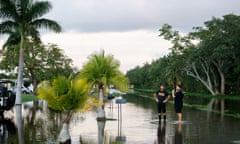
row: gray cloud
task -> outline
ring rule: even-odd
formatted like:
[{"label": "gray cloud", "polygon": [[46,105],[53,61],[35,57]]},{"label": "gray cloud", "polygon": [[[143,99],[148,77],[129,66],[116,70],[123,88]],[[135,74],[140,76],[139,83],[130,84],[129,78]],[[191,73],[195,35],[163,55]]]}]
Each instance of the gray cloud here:
[{"label": "gray cloud", "polygon": [[240,4],[240,0],[197,0],[199,1],[191,0],[68,0],[50,0],[54,6],[53,10],[48,16],[57,20],[61,23],[66,31],[71,30],[83,32],[95,32],[118,31],[128,31],[141,29],[150,30],[158,30],[163,23],[168,23],[174,26],[179,29],[184,30],[190,30],[193,26],[197,26],[202,25],[203,22],[210,19],[213,16],[219,17],[225,14],[231,13],[240,14],[240,10],[239,8]]}]

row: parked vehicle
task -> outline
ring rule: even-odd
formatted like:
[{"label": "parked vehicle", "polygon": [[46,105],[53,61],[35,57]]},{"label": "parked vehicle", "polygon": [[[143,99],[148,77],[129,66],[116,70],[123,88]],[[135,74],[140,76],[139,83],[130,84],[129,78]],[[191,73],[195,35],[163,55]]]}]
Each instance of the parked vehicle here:
[{"label": "parked vehicle", "polygon": [[[22,86],[21,90],[22,88],[22,93],[25,94],[31,94],[33,92],[28,88],[25,87],[25,86]],[[17,89],[17,87],[13,86],[15,87],[10,88],[11,91],[15,93],[16,93]]]},{"label": "parked vehicle", "polygon": [[3,113],[4,111],[9,110],[15,105],[16,96],[14,92],[10,90],[9,91],[6,85],[10,82],[8,81],[0,81],[0,115],[3,119]]}]

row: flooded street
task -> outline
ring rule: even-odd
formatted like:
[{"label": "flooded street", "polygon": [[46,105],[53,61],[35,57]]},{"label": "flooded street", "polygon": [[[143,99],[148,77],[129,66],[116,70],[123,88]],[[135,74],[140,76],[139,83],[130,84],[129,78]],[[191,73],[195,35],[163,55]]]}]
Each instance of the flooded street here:
[{"label": "flooded street", "polygon": [[[157,144],[161,143],[172,144],[176,143],[181,144],[189,144],[216,143],[220,144],[231,143],[239,143],[240,139],[240,120],[229,117],[224,117],[219,114],[204,111],[200,111],[195,109],[184,107],[183,114],[184,123],[180,125],[176,123],[176,116],[172,104],[167,104],[167,121],[165,125],[163,121],[160,126],[158,122],[155,102],[153,100],[141,97],[133,96],[125,96],[127,103],[122,105],[122,123],[118,121],[118,107],[114,100],[113,108],[111,110],[109,102],[106,106],[106,114],[108,119],[105,124],[104,122],[97,123],[96,118],[96,112],[79,113],[75,114],[70,124],[70,132],[73,144],[79,144],[80,142],[88,144],[95,144],[103,142],[105,144]],[[24,144],[55,144],[59,133],[62,127],[63,115],[49,110],[44,102],[40,102],[34,104],[28,103],[23,105],[22,109],[23,111],[23,126]],[[4,115],[12,120],[1,120],[1,128],[5,129],[4,133],[1,130],[1,144],[3,143],[15,144],[19,143],[19,133],[21,133],[17,128],[17,120],[12,112],[8,112]]]}]

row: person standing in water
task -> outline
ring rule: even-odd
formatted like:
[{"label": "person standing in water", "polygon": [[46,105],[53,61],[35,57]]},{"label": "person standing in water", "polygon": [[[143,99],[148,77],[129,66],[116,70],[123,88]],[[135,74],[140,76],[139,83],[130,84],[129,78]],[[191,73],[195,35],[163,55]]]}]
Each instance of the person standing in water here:
[{"label": "person standing in water", "polygon": [[159,90],[154,94],[154,98],[157,103],[158,110],[159,122],[161,122],[161,121],[162,115],[165,122],[166,120],[166,104],[170,97],[170,96],[166,90],[165,92],[165,88],[164,85],[161,85]]},{"label": "person standing in water", "polygon": [[184,95],[182,91],[182,87],[181,85],[177,85],[176,87],[176,91],[175,89],[173,90],[172,91],[172,96],[174,99],[175,112],[177,113],[178,117],[178,122],[182,122],[182,113],[183,103],[183,99]]}]

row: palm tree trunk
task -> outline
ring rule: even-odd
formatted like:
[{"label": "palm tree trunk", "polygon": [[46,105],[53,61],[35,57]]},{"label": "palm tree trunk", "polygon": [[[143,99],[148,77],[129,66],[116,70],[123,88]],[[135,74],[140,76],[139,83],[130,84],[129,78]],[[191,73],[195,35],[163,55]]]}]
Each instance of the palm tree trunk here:
[{"label": "palm tree trunk", "polygon": [[23,47],[24,39],[23,35],[21,36],[20,49],[19,61],[18,72],[17,84],[16,99],[16,105],[22,104],[22,91],[23,77],[24,61],[24,51]]},{"label": "palm tree trunk", "polygon": [[[103,107],[105,106],[103,105],[101,107],[100,105],[97,109],[97,119],[99,120],[103,119],[101,120],[105,119],[105,111]],[[105,104],[104,103],[104,102],[103,98],[104,96],[103,92],[104,94],[103,88],[99,88],[99,100],[101,104]]]},{"label": "palm tree trunk", "polygon": [[63,126],[58,137],[58,142],[61,144],[70,144],[71,142],[71,138],[69,130],[69,123],[72,116],[72,112],[70,111],[68,111],[64,120]]},{"label": "palm tree trunk", "polygon": [[71,138],[69,130],[69,124],[67,123],[63,123],[63,126],[58,137],[58,142],[61,144],[66,144],[71,143]]}]

